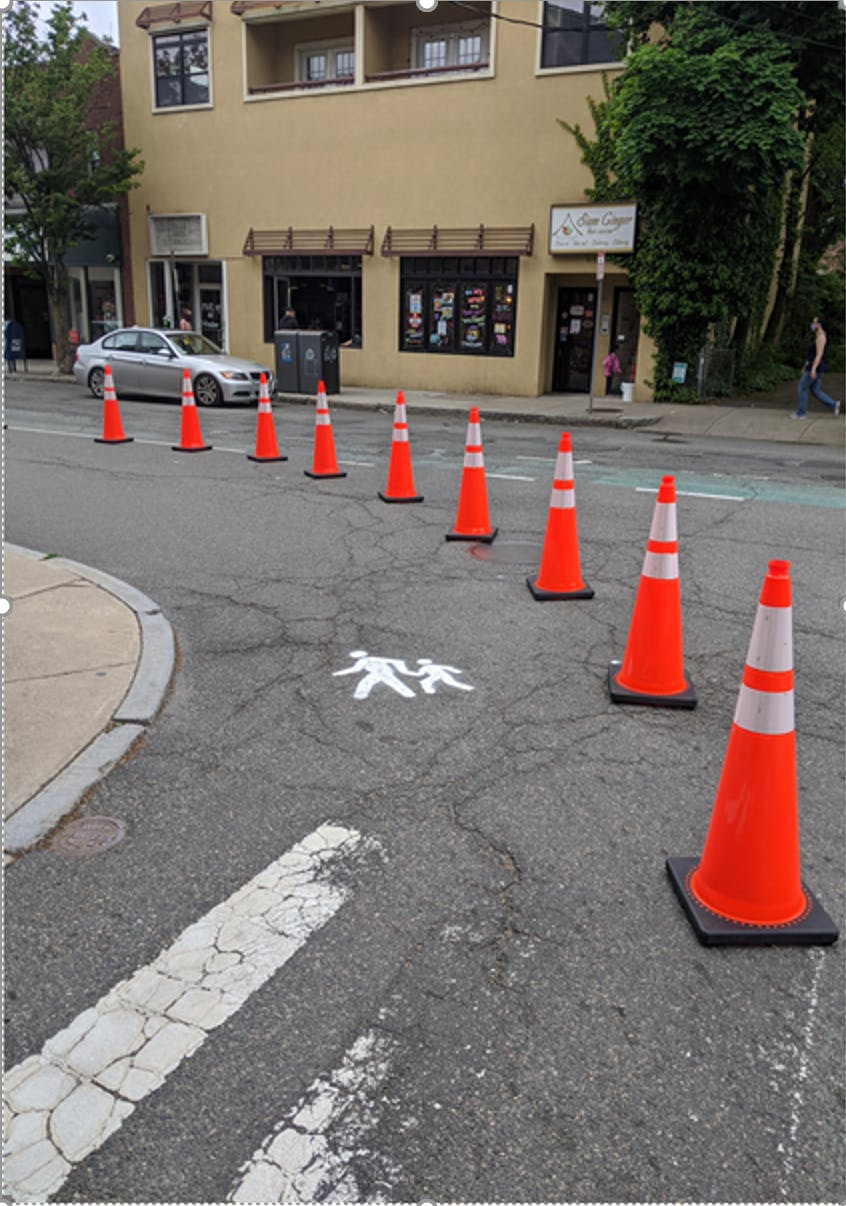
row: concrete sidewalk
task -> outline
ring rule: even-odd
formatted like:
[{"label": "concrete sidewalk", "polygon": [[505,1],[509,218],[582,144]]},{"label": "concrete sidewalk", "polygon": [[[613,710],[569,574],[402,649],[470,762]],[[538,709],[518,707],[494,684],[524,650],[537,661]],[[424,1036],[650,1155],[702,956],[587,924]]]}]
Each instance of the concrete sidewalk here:
[{"label": "concrete sidewalk", "polygon": [[171,678],[175,653],[172,629],[154,602],[125,583],[77,563],[10,545],[4,546],[3,589],[12,608],[3,616],[5,731],[4,846],[7,857],[38,844],[74,806],[82,795],[133,747],[157,713]]},{"label": "concrete sidewalk", "polygon": [[[788,386],[758,398],[692,405],[641,402],[623,403],[619,396],[595,397],[591,412],[586,394],[549,394],[534,398],[484,394],[460,394],[444,391],[404,390],[410,413],[431,414],[455,413],[465,417],[471,405],[478,405],[482,418],[542,422],[564,427],[596,426],[626,428],[648,426],[664,434],[682,437],[702,436],[844,447],[844,412],[837,418],[812,397],[806,420],[795,420],[790,417],[796,405],[794,387]],[[373,410],[392,409],[397,394],[394,388],[346,387],[329,397],[330,407]],[[74,384],[73,378],[57,372],[53,361],[29,361],[28,371],[9,374],[4,365],[5,382],[36,379]],[[830,373],[824,382],[827,392],[842,399],[845,395],[843,374]],[[313,404],[314,395],[277,393],[275,402]]]}]

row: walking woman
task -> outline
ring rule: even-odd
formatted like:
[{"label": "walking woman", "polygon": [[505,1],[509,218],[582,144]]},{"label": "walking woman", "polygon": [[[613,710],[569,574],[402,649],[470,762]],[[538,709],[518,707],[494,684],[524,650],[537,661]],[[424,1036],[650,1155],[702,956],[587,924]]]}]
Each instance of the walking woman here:
[{"label": "walking woman", "polygon": [[806,419],[807,413],[809,388],[815,398],[831,409],[835,417],[839,414],[841,403],[828,396],[821,388],[821,378],[826,369],[825,356],[827,336],[822,323],[818,317],[813,317],[811,324],[812,338],[803,372],[798,385],[798,409],[790,416],[795,419]]}]

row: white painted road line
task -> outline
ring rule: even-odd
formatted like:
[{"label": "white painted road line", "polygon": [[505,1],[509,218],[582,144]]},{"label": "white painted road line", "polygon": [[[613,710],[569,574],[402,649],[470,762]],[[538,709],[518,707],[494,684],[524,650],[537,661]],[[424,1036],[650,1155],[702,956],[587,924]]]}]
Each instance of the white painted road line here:
[{"label": "white painted road line", "polygon": [[[739,496],[699,491],[686,491],[676,489],[676,496],[685,496],[707,498],[730,501],[744,502],[748,500],[746,496]],[[657,488],[635,487],[636,492],[641,492],[653,494],[657,494]]]},{"label": "white painted road line", "polygon": [[358,1203],[363,1197],[350,1166],[353,1155],[360,1161],[369,1154],[362,1145],[365,1134],[377,1121],[373,1097],[388,1073],[394,1042],[388,1036],[371,1030],[359,1037],[345,1055],[339,1068],[328,1077],[316,1079],[295,1107],[288,1112],[241,1170],[241,1178],[226,1200],[249,1203],[306,1203],[326,1200]]},{"label": "white painted road line", "polygon": [[42,1051],[10,1069],[4,1080],[4,1189],[16,1202],[42,1201],[59,1189],[76,1165],[101,1146],[134,1110],[136,1103],[160,1087],[171,1073],[203,1044],[211,1031],[227,1020],[303,946],[307,939],[336,913],[348,894],[321,877],[327,864],[351,854],[362,840],[358,831],[325,823],[186,930],[152,963],[134,973],[43,1045]]},{"label": "white painted road line", "polygon": [[488,478],[494,478],[502,480],[510,480],[528,482],[532,482],[536,481],[536,478],[532,477],[507,474],[488,472],[487,475]]}]

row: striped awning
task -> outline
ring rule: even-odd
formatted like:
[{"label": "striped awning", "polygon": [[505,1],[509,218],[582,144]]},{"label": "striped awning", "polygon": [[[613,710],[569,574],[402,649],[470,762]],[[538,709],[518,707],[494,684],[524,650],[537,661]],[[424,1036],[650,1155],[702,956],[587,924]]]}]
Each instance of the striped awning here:
[{"label": "striped awning", "polygon": [[387,228],[381,247],[381,255],[386,256],[453,256],[504,255],[515,256],[532,255],[535,224],[525,227],[494,227],[482,225],[469,228],[446,228],[435,226],[428,228],[409,229]]},{"label": "striped awning", "polygon": [[338,228],[331,227],[308,230],[289,227],[278,230],[256,230],[250,227],[243,249],[243,254],[253,256],[264,255],[271,256],[309,254],[354,255],[372,255],[374,251],[375,234],[374,227],[359,229]]},{"label": "striped awning", "polygon": [[195,0],[195,2],[181,2],[153,5],[145,7],[136,20],[136,25],[145,30],[156,24],[179,24],[184,21],[194,21],[201,19],[208,21],[212,21],[212,5],[211,0]]}]

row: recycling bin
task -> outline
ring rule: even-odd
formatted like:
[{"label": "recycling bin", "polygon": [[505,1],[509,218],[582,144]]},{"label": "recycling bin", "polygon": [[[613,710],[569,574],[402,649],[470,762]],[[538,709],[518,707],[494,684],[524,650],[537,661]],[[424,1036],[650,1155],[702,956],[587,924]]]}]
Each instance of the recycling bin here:
[{"label": "recycling bin", "polygon": [[338,340],[337,334],[333,332],[300,330],[296,332],[299,357],[299,392],[307,394],[317,394],[318,381],[323,381],[327,395],[340,392]]},{"label": "recycling bin", "polygon": [[294,330],[279,330],[274,333],[276,387],[278,392],[302,393],[300,382],[300,370],[297,338],[302,332]]}]

